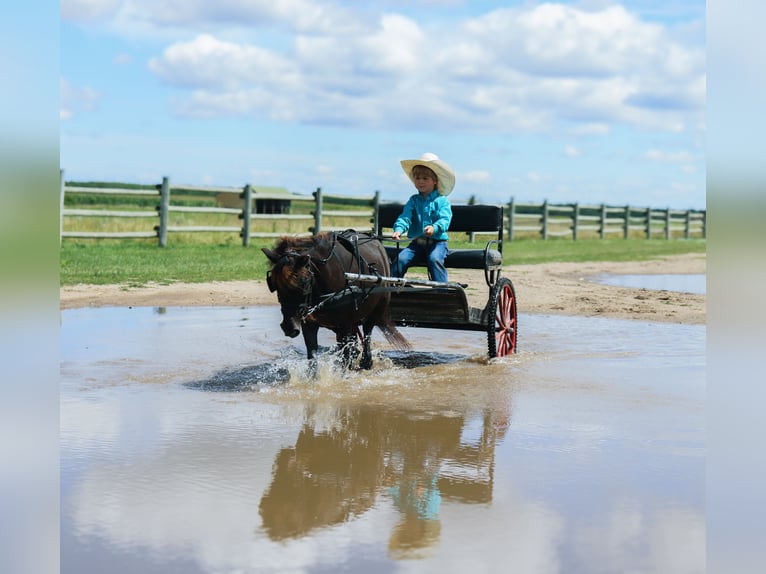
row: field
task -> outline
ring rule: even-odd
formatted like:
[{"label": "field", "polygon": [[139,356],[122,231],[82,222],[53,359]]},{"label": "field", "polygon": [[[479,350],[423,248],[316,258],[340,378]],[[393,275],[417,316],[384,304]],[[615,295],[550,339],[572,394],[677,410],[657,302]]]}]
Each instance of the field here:
[{"label": "field", "polygon": [[[174,243],[164,248],[158,248],[154,242],[146,240],[102,240],[78,241],[63,241],[60,256],[60,282],[62,286],[80,284],[126,284],[136,286],[151,282],[168,284],[178,282],[192,283],[214,281],[264,279],[268,265],[259,247],[273,245],[273,240],[260,240],[245,248],[240,245],[192,243]],[[504,263],[513,265],[558,262],[642,261],[668,255],[706,252],[706,240],[699,239],[687,240],[592,239],[575,241],[563,240],[520,240],[504,243]],[[454,240],[450,242],[450,248],[477,247],[476,243]]]}]

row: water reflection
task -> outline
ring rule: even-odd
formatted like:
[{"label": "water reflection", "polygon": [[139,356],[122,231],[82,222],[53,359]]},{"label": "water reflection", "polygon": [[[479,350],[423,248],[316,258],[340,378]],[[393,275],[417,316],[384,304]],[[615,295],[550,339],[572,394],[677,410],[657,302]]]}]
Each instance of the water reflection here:
[{"label": "water reflection", "polygon": [[495,444],[504,436],[509,424],[508,407],[499,410],[487,409],[482,416],[482,430],[476,442],[462,441],[466,418],[462,413],[427,414],[417,411],[396,411],[365,407],[352,407],[337,410],[334,424],[329,428],[319,428],[310,410],[293,446],[282,448],[275,458],[271,483],[261,499],[259,509],[264,531],[273,540],[302,537],[314,530],[348,521],[368,511],[382,498],[388,499],[398,511],[398,518],[388,536],[388,547],[391,558],[422,557],[432,545],[438,543],[441,531],[441,501],[457,501],[465,504],[490,503],[492,499]]}]

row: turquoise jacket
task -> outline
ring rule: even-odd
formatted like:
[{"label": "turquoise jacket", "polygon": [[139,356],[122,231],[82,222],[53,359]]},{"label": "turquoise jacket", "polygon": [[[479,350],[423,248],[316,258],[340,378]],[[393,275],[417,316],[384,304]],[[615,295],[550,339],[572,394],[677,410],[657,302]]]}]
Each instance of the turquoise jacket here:
[{"label": "turquoise jacket", "polygon": [[452,216],[451,206],[446,196],[440,195],[436,189],[424,198],[418,192],[409,198],[403,209],[402,214],[398,217],[393,226],[393,231],[401,233],[407,232],[407,237],[411,239],[424,236],[423,231],[426,226],[433,225],[434,233],[430,238],[436,240],[448,240],[447,231],[451,222]]}]

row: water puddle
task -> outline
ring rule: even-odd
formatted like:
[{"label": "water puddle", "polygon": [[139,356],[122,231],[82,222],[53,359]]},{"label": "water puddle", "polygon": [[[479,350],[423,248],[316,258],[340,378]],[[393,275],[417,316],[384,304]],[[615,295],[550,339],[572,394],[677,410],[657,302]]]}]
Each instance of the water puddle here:
[{"label": "water puddle", "polygon": [[618,275],[604,274],[593,278],[596,282],[616,286],[648,289],[653,290],[662,290],[698,294],[706,294],[706,274],[632,274]]},{"label": "water puddle", "polygon": [[61,572],[155,572],[420,571],[619,572],[699,572],[705,569],[705,460],[704,455],[705,327],[556,316],[520,315],[520,354],[488,361],[483,333],[405,329],[414,350],[404,353],[387,348],[382,336],[373,338],[375,361],[372,371],[342,371],[330,350],[334,343],[326,333],[316,378],[308,376],[301,340],[283,337],[278,308],[176,308],[80,309],[61,312]]}]

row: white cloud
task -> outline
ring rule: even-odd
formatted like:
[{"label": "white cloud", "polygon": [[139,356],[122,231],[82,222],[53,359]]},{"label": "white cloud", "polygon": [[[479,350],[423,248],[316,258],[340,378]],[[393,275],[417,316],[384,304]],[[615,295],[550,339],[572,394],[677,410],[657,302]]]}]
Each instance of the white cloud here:
[{"label": "white cloud", "polygon": [[651,161],[666,163],[690,163],[694,158],[689,152],[685,151],[670,152],[654,149],[650,149],[645,153],[644,157]]},{"label": "white cloud", "polygon": [[[499,9],[459,23],[417,20],[397,12],[380,15],[377,21],[354,5],[308,0],[225,0],[213,3],[201,0],[62,0],[62,16],[74,20],[112,17],[111,30],[123,34],[151,32],[176,38],[147,65],[150,71],[176,91],[171,103],[176,114],[194,117],[243,116],[306,124],[347,125],[369,128],[423,128],[431,131],[515,133],[558,129],[555,122],[565,120],[572,135],[607,134],[618,124],[680,133],[703,130],[706,89],[705,47],[656,23],[645,21],[622,6],[588,4],[589,9],[554,3]],[[75,111],[63,108],[62,117],[70,117]]]},{"label": "white cloud", "polygon": [[[588,12],[559,4],[545,4],[530,8],[497,10],[453,28],[443,24],[437,31],[399,14],[382,15],[376,27],[361,26],[356,33],[298,35],[279,47],[224,40],[212,33],[172,44],[149,64],[150,69],[167,83],[179,89],[176,111],[193,116],[252,115],[295,122],[384,127],[418,127],[419,122],[430,129],[511,132],[545,129],[561,118],[579,126],[580,133],[607,133],[614,122],[649,128],[677,131],[697,128],[703,116],[705,87],[704,49],[675,43],[660,25],[644,22],[618,5]],[[280,18],[289,3],[278,2],[271,9],[257,8],[270,18]],[[232,1],[223,5],[232,11],[247,10],[241,2]],[[321,14],[329,13],[328,5],[318,4]],[[436,37],[449,37],[449,42],[435,42]],[[201,3],[193,3],[192,10],[202,10]]]},{"label": "white cloud", "polygon": [[651,149],[646,151],[643,157],[647,160],[658,163],[667,164],[676,164],[681,173],[692,175],[704,170],[704,158],[697,156],[685,150],[677,151],[666,151],[655,149]]},{"label": "white cloud", "polygon": [[102,95],[89,86],[81,87],[74,86],[62,77],[60,80],[60,120],[69,120],[73,118],[77,112],[86,111],[90,111],[95,110]]},{"label": "white cloud", "polygon": [[565,154],[569,157],[579,157],[582,155],[582,151],[579,149],[575,147],[570,145],[565,147]]},{"label": "white cloud", "polygon": [[423,62],[418,57],[428,48],[431,42],[415,22],[403,16],[395,15],[384,15],[381,19],[379,31],[369,38],[361,38],[361,47],[366,49],[363,54],[366,58],[361,62],[364,67],[395,73],[399,76],[403,73],[412,74],[417,73],[423,68]]},{"label": "white cloud", "polygon": [[605,123],[586,123],[575,126],[570,132],[575,135],[604,135],[610,133],[611,129],[609,125]]},{"label": "white cloud", "polygon": [[[487,37],[487,44],[494,45],[496,54],[501,55],[517,69],[522,69],[532,75],[576,77],[604,77],[614,74],[620,74],[627,70],[654,69],[659,63],[665,69],[666,54],[673,47],[660,25],[643,22],[621,6],[609,6],[599,10],[587,11],[561,4],[546,3],[535,7],[499,9],[468,22],[466,27],[474,37]],[[688,51],[678,49],[679,58]],[[696,60],[689,55],[688,61]]]},{"label": "white cloud", "polygon": [[341,34],[357,29],[362,23],[353,13],[334,2],[325,2],[313,0],[220,0],[214,3],[207,0],[62,0],[62,17],[67,20],[81,22],[111,19],[115,30],[127,35],[157,35],[171,29],[178,30],[224,30],[234,28],[280,30],[291,32],[315,34]]},{"label": "white cloud", "polygon": [[73,21],[87,22],[108,19],[114,17],[118,12],[123,0],[61,0],[60,7],[60,12],[63,19]]},{"label": "white cloud", "polygon": [[299,88],[299,76],[293,62],[274,53],[251,45],[242,45],[218,40],[212,36],[206,34],[198,36],[190,42],[180,42],[172,45],[166,49],[162,57],[150,60],[149,69],[167,82],[176,86],[187,88],[204,89],[213,92],[233,92],[254,84],[263,85],[274,89],[285,90]]},{"label": "white cloud", "polygon": [[531,171],[526,174],[526,179],[530,182],[536,184],[541,183],[545,181],[549,181],[553,179],[550,174],[543,174],[535,171]]},{"label": "white cloud", "polygon": [[491,179],[491,174],[487,171],[482,170],[478,170],[458,174],[458,178],[461,182],[472,183],[488,183]]}]

